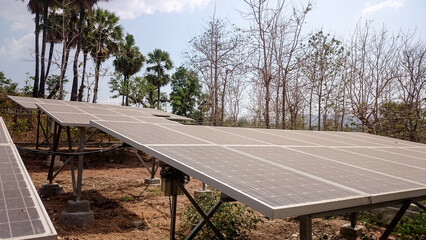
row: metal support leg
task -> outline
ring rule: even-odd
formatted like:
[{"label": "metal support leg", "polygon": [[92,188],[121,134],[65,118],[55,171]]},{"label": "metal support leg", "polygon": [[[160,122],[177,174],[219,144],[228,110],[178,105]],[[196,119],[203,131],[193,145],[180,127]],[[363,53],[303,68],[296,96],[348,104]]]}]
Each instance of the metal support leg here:
[{"label": "metal support leg", "polygon": [[41,116],[40,110],[38,110],[37,115],[37,128],[36,132],[37,130],[36,137],[36,150],[40,149],[39,148],[39,144],[40,128],[40,123],[41,125],[40,118],[40,114]]},{"label": "metal support leg", "polygon": [[[62,128],[62,126],[56,123],[54,125],[54,139],[52,147],[52,151],[56,152],[58,148],[59,141]],[[52,155],[51,157],[51,161],[49,169],[48,176],[49,184],[52,184],[53,180],[53,174],[55,159],[55,155]]]},{"label": "metal support leg", "polygon": [[350,212],[350,216],[351,226],[354,230],[355,229],[357,220],[357,214],[356,212],[352,212],[351,214]]},{"label": "metal support leg", "polygon": [[394,229],[409,207],[412,202],[412,200],[408,200],[404,202],[400,209],[396,214],[395,216],[386,228],[385,232],[382,235],[379,239],[382,240],[387,240],[390,235]]},{"label": "metal support leg", "polygon": [[151,178],[152,180],[155,176],[155,172],[156,168],[155,170],[156,161],[154,157],[152,159],[152,165],[151,174]]},{"label": "metal support leg", "polygon": [[[80,155],[78,161],[78,166],[77,185],[77,189],[76,193],[77,197],[77,201],[80,201],[81,199],[82,177],[83,179],[83,170],[84,156],[82,155]],[[80,132],[80,142],[79,151],[82,152],[84,151],[85,142],[86,128],[82,127],[83,128],[79,128]]]},{"label": "metal support leg", "polygon": [[73,195],[76,196],[77,196],[77,194],[75,172],[74,160],[72,156],[72,159],[70,160],[71,176],[72,185],[73,191]]},{"label": "metal support leg", "polygon": [[312,240],[312,217],[309,215],[305,215],[303,216],[299,216],[300,228],[300,239],[303,240]]},{"label": "metal support leg", "polygon": [[174,240],[175,239],[176,221],[176,217],[177,199],[177,194],[174,194],[171,196],[172,200],[171,205],[172,203],[171,210],[171,223],[170,236],[170,240]]}]

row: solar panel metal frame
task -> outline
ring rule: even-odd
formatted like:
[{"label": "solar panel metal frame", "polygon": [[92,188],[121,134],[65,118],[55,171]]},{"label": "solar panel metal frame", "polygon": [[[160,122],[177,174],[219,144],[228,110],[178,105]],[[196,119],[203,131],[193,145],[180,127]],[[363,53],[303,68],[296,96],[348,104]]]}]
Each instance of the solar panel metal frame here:
[{"label": "solar panel metal frame", "polygon": [[[80,121],[76,120],[72,121],[67,121],[66,115],[73,117],[77,117],[75,112],[64,113],[63,111],[71,108],[73,110],[78,111],[91,117],[85,117],[91,120],[103,120],[102,115],[112,114],[117,116],[128,117],[133,114],[136,117],[158,117],[159,122],[164,122],[164,120],[170,120],[171,124],[173,120],[180,121],[192,121],[192,119],[174,114],[155,109],[147,108],[136,108],[125,106],[98,104],[83,102],[76,102],[60,100],[34,98],[8,95],[9,98],[25,109],[30,110],[40,110],[53,119],[62,126],[83,127],[89,127],[89,121]],[[63,109],[60,111],[53,111],[45,108],[52,105]],[[99,113],[95,114],[85,111],[91,109],[94,111],[107,111],[104,113]],[[142,121],[140,120],[130,118],[130,121]]]},{"label": "solar panel metal frame", "polygon": [[[165,153],[170,148],[186,148],[216,147],[235,150],[233,147],[237,147],[240,145],[232,144],[228,145],[206,141],[199,143],[191,143],[190,141],[184,140],[182,144],[172,144],[165,142],[162,143],[158,140],[142,143],[135,132],[134,137],[126,136],[126,132],[113,124],[108,125],[108,121],[91,121],[91,125],[129,144],[138,149],[147,153],[187,174],[192,176],[208,184],[231,197],[246,204],[270,218],[280,218],[290,216],[297,216],[337,210],[351,207],[366,206],[374,204],[409,198],[426,198],[426,184],[417,184],[413,183],[411,187],[402,190],[386,192],[382,192],[375,194],[354,194],[346,198],[334,199],[315,202],[309,202],[301,204],[285,205],[277,207],[271,207],[259,200],[240,191],[228,183],[221,180],[210,177],[209,173],[201,172],[192,166],[181,159],[177,159]],[[214,129],[225,132],[231,132],[240,131],[247,132],[254,131],[259,133],[264,132],[276,137],[285,137],[283,131],[267,130],[256,130],[227,128],[207,127],[210,129]],[[301,146],[291,146],[285,145],[281,146],[274,144],[267,145],[260,143],[256,145],[245,144],[248,148],[256,146],[266,149],[273,147],[279,147],[284,149],[288,149],[298,147],[305,147],[309,148],[316,147],[311,145]],[[350,145],[341,144],[337,141],[330,141],[329,144],[333,143],[339,146],[325,146],[331,150],[339,148],[344,149],[354,147]],[[397,141],[410,148],[417,148],[424,149],[424,145],[409,144],[409,142]],[[182,133],[173,126],[161,126],[170,129],[168,131]],[[306,134],[311,135],[313,132],[288,132],[292,134]],[[154,124],[146,124],[146,129],[153,128]],[[265,158],[254,156],[260,161],[265,161]],[[248,158],[253,156],[246,153],[240,152]],[[127,127],[136,130],[135,124]],[[183,133],[182,136],[191,137],[191,135]],[[192,126],[175,126],[179,128],[190,127]],[[382,140],[388,141],[389,139],[381,137]],[[147,134],[139,133],[141,137]],[[201,139],[198,137],[192,137],[195,139]],[[315,137],[320,140],[322,138]],[[332,159],[328,161],[336,161]],[[206,155],[210,153],[203,153]]]},{"label": "solar panel metal frame", "polygon": [[[34,213],[27,212],[34,207],[38,217],[43,227],[44,233],[35,233],[36,230],[32,227],[33,234],[27,235],[12,236],[13,231],[9,216],[8,217],[9,230],[10,235],[8,238],[6,235],[5,239],[42,239],[46,240],[57,239],[57,233],[54,227],[34,186],[22,160],[9,134],[2,118],[0,116],[0,130],[5,137],[5,141],[0,142],[0,147],[5,147],[9,148],[13,154],[14,158],[22,176],[25,183],[26,190],[27,188],[31,197],[26,199],[31,199],[34,206],[29,206],[30,203],[25,203],[25,208],[16,208],[25,215],[26,211],[28,215],[28,222],[37,221],[32,217],[29,216]],[[25,221],[20,221],[15,218],[16,222],[11,223],[23,225]],[[1,202],[7,198],[2,194]],[[24,201],[24,197],[25,196],[21,195],[23,202]],[[3,192],[4,191],[3,186],[0,190]],[[5,234],[3,231],[0,235]],[[23,188],[19,185],[19,189]],[[16,210],[12,206],[12,210]],[[9,209],[4,210],[9,212]],[[20,229],[24,226],[19,226]],[[15,181],[18,181],[17,177]],[[3,185],[3,181],[0,181],[1,182]],[[22,194],[20,189],[19,192]]]}]

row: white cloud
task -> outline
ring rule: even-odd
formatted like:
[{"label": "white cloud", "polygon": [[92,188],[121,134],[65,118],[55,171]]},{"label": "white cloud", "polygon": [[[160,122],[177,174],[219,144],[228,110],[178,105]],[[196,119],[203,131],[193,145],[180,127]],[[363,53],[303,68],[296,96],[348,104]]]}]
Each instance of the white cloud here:
[{"label": "white cloud", "polygon": [[192,11],[197,8],[200,8],[208,4],[211,0],[119,0],[121,1],[115,0],[117,1],[111,1],[107,3],[100,3],[99,6],[106,9],[110,10],[114,12],[122,19],[133,19],[137,17],[142,14],[169,13],[174,12],[180,12],[188,10]]},{"label": "white cloud", "polygon": [[27,2],[15,1],[10,1],[7,3],[2,3],[8,6],[0,7],[0,19],[3,21],[11,22],[10,27],[10,31],[17,31],[21,30],[28,31],[32,31],[34,27],[33,18],[35,17],[27,9]]},{"label": "white cloud", "polygon": [[361,15],[363,16],[370,13],[373,13],[382,9],[386,8],[390,8],[397,9],[403,6],[404,5],[404,1],[402,0],[385,0],[373,5],[367,4],[367,5],[363,10],[362,8]]},{"label": "white cloud", "polygon": [[34,39],[34,35],[33,33],[29,33],[20,38],[3,39],[4,42],[0,48],[0,54],[2,55],[6,55],[13,59],[18,59],[26,57],[30,55],[30,49],[34,49],[34,44],[33,46]]}]

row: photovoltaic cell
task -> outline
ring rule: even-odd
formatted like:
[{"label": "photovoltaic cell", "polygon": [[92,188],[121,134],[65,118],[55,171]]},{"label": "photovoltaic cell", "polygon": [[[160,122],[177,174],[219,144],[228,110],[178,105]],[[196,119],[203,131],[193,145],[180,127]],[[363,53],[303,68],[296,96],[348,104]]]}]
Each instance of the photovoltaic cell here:
[{"label": "photovoltaic cell", "polygon": [[397,158],[393,155],[381,154],[379,149],[388,149],[409,150],[419,154],[426,149],[424,145],[395,143],[387,138],[381,137],[376,140],[360,134],[344,134],[332,132],[323,133],[303,131],[292,131],[176,125],[163,125],[132,123],[127,124],[104,121],[92,121],[92,125],[184,172],[203,181],[237,200],[242,202],[272,218],[310,214],[408,198],[413,197],[426,197],[426,170],[423,165],[424,157],[420,159],[412,156]]},{"label": "photovoltaic cell", "polygon": [[[34,187],[16,148],[11,141],[6,142],[2,141],[0,145],[0,239],[56,239],[56,232],[48,216]],[[6,139],[10,139],[7,132],[2,119],[0,117],[0,128],[1,136],[6,136]]]}]

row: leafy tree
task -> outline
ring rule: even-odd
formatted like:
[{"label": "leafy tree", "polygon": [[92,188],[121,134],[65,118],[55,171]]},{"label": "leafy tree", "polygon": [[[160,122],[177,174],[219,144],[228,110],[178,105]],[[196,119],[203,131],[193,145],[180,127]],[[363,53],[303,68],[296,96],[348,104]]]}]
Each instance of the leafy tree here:
[{"label": "leafy tree", "polygon": [[[122,105],[129,106],[129,85],[128,83],[129,77],[139,72],[146,58],[140,53],[139,48],[135,45],[135,41],[133,35],[127,34],[125,41],[122,41],[119,46],[119,50],[113,63],[116,71],[122,73],[124,77],[123,84],[124,90],[122,93],[123,98],[122,99]],[[125,97],[125,103],[123,102]]]},{"label": "leafy tree", "polygon": [[[417,111],[410,106],[402,102],[401,103],[395,102],[389,102],[380,106],[379,111],[380,115],[379,119],[379,123],[376,125],[375,130],[378,134],[391,137],[413,141],[421,142],[426,140],[425,137],[426,128],[425,124],[426,120],[426,111],[422,110],[419,117],[417,115]],[[420,127],[414,129],[410,126],[414,124]]]},{"label": "leafy tree", "polygon": [[168,84],[170,80],[170,76],[165,72],[173,68],[173,64],[168,53],[159,49],[155,49],[154,51],[148,54],[148,58],[147,63],[151,65],[146,70],[150,73],[147,77],[149,82],[157,87],[157,108],[160,109],[160,95],[161,97],[160,87]]},{"label": "leafy tree", "polygon": [[0,73],[0,93],[12,94],[16,92],[18,84],[18,83],[13,82],[11,79],[6,78],[3,72],[1,70]]},{"label": "leafy tree", "polygon": [[[327,122],[327,111],[330,106],[330,98],[336,87],[337,77],[341,70],[345,55],[345,52],[341,42],[333,37],[330,39],[329,34],[325,34],[321,31],[311,35],[308,41],[309,48],[307,51],[306,56],[308,60],[305,64],[304,73],[310,81],[311,93],[316,93],[318,102],[318,119],[317,117],[318,125],[318,130],[321,130],[321,118],[323,115],[323,130],[326,130]],[[311,114],[312,109],[310,104],[309,114]]]},{"label": "leafy tree", "polygon": [[93,16],[93,21],[90,21],[89,26],[92,31],[94,42],[93,48],[91,49],[91,53],[93,60],[95,64],[95,83],[94,88],[93,103],[96,103],[97,99],[98,86],[100,73],[101,64],[109,58],[116,50],[118,48],[119,42],[122,38],[122,27],[118,24],[119,18],[113,13],[99,8],[92,12]]},{"label": "leafy tree", "polygon": [[172,91],[170,97],[172,108],[172,112],[176,114],[185,116],[189,117],[193,117],[196,110],[197,101],[201,94],[201,86],[199,82],[197,74],[193,71],[188,70],[184,66],[180,66],[172,76],[171,85],[172,83]]},{"label": "leafy tree", "polygon": [[[146,78],[137,76],[138,77],[131,77],[128,79],[127,86],[124,85],[123,77],[121,73],[115,72],[113,78],[112,76],[109,82],[110,92],[115,93],[111,98],[117,98],[125,95],[127,90],[130,106],[133,104],[138,106],[142,105],[144,107],[153,107],[152,98],[149,97],[151,93],[155,92],[155,86],[149,83]],[[154,94],[153,97],[157,97]]]}]

